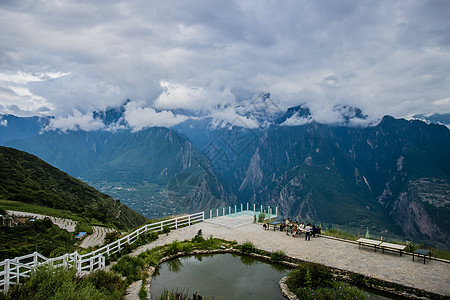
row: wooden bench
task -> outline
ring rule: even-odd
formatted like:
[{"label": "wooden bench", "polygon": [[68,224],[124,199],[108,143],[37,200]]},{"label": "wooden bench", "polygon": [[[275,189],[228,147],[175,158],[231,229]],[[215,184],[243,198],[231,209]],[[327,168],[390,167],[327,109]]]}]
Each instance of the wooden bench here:
[{"label": "wooden bench", "polygon": [[384,253],[384,250],[397,251],[401,252],[400,253],[400,257],[402,255],[402,251],[406,248],[406,245],[402,245],[385,242],[382,242],[380,245],[380,246],[382,249],[382,253]]},{"label": "wooden bench", "polygon": [[363,246],[364,245],[370,246],[374,246],[374,251],[376,251],[378,245],[379,247],[382,242],[382,241],[368,239],[364,238],[361,238],[357,240],[359,247],[359,248]]}]

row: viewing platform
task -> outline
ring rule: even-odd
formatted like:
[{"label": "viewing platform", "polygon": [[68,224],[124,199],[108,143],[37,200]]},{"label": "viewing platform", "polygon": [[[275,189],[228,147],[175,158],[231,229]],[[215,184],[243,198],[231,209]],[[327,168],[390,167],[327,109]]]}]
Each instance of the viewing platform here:
[{"label": "viewing platform", "polygon": [[263,230],[262,225],[253,223],[253,216],[238,215],[240,225],[229,226],[229,222],[232,222],[233,217],[225,216],[216,218],[211,222],[206,221],[190,226],[171,231],[168,235],[161,235],[156,241],[133,250],[134,255],[151,248],[169,243],[175,240],[192,239],[201,228],[204,237],[213,236],[213,237],[242,243],[250,240],[257,248],[268,251],[282,250],[289,256],[302,260],[323,264],[331,267],[362,274],[387,281],[410,287],[421,289],[442,295],[450,296],[450,263],[437,260],[428,260],[425,265],[422,260],[412,261],[412,256],[405,253],[401,256],[394,252],[373,251],[373,248],[359,248],[357,242],[346,241],[322,236],[313,238],[306,242],[303,235],[293,237],[277,230]]}]

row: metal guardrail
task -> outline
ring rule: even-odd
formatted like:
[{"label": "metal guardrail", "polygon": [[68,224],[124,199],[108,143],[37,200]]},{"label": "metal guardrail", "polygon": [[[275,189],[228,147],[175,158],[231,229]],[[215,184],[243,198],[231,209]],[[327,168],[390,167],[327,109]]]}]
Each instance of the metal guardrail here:
[{"label": "metal guardrail", "polygon": [[86,274],[93,271],[105,268],[105,257],[119,252],[125,245],[134,243],[141,234],[153,231],[158,232],[163,231],[166,226],[172,229],[188,226],[204,221],[204,212],[200,212],[194,214],[178,217],[151,224],[147,224],[127,235],[111,243],[91,252],[81,255],[76,251],[72,253],[67,253],[61,256],[54,258],[48,258],[37,252],[12,259],[6,259],[0,263],[0,290],[7,292],[10,285],[20,283],[21,278],[29,277],[31,272],[38,266],[49,264],[54,267],[75,267],[79,275]]}]

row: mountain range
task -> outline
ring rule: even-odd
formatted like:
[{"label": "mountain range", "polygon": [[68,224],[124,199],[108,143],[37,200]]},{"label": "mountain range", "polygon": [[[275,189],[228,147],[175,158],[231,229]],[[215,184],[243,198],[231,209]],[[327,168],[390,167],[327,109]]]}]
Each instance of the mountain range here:
[{"label": "mountain range", "polygon": [[[273,109],[266,116],[262,112],[269,107],[270,95],[261,93],[260,107],[235,109],[240,114],[232,121],[219,120],[212,117],[192,118],[172,128],[152,127],[135,132],[129,128],[123,118],[124,106],[95,112],[94,116],[110,128],[122,128],[117,130],[73,131],[36,130],[46,126],[52,118],[25,119],[13,126],[9,120],[0,133],[0,140],[3,144],[34,154],[60,169],[121,200],[132,208],[150,217],[218,207],[222,205],[248,202],[277,205],[282,216],[354,228],[385,236],[391,235],[438,246],[450,247],[450,131],[446,126],[414,120],[409,121],[386,116],[377,124],[368,124],[366,115],[358,108],[346,106],[336,106],[336,111],[343,115],[339,124],[321,124],[316,121],[307,107],[303,105],[290,108],[284,113]],[[249,120],[255,121],[260,126],[246,126]],[[12,139],[13,132],[25,132]],[[3,120],[14,117],[3,115]]]}]

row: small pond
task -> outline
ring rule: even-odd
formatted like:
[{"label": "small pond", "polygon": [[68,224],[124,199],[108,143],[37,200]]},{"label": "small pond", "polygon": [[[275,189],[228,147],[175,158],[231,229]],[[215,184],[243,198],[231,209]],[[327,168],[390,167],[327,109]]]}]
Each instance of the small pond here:
[{"label": "small pond", "polygon": [[[168,261],[160,265],[155,272],[151,284],[151,298],[156,299],[163,293],[164,289],[185,292],[190,296],[197,291],[202,297],[213,297],[216,299],[285,299],[278,285],[280,279],[288,274],[290,269],[281,265],[267,263],[249,256],[232,254],[217,254],[213,255],[204,255],[188,256]],[[385,297],[367,293],[367,299],[391,299]]]}]

